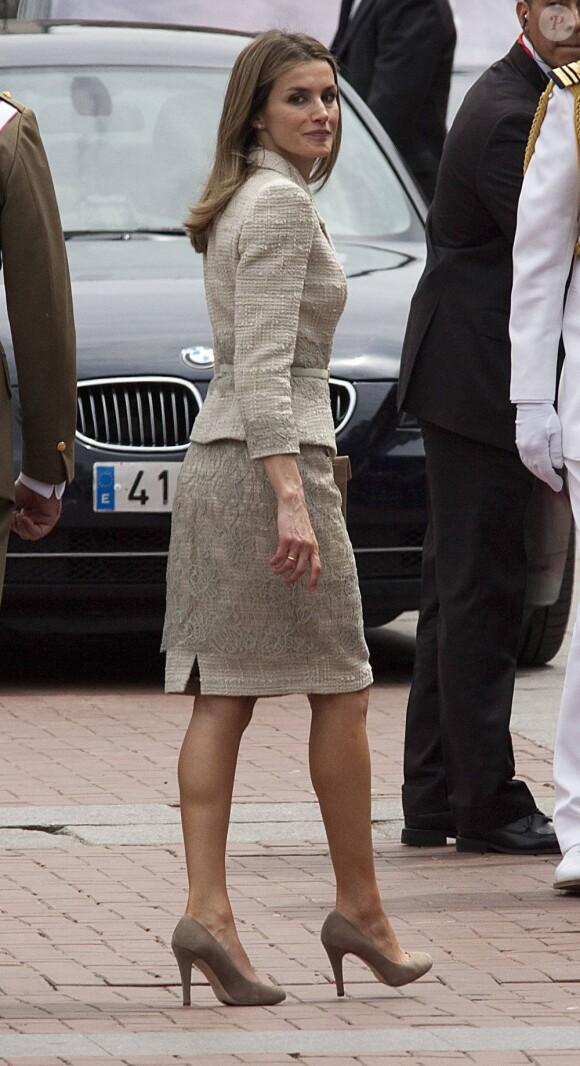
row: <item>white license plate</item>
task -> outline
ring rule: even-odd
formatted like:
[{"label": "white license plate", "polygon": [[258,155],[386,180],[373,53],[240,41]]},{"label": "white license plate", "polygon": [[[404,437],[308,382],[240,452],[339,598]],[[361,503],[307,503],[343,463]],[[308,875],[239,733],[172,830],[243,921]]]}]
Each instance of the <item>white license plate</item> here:
[{"label": "white license plate", "polygon": [[181,462],[118,462],[116,463],[95,463],[93,467],[93,488],[94,510],[98,512],[171,512],[176,484]]}]

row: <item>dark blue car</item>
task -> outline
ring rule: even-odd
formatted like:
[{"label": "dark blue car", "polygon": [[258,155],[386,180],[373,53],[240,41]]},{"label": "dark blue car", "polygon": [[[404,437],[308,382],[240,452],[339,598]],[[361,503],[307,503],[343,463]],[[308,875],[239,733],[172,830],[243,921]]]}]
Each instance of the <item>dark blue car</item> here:
[{"label": "dark blue car", "polygon": [[[3,87],[35,109],[53,173],[68,248],[78,337],[78,423],[75,482],[66,495],[62,518],[54,533],[38,543],[10,540],[2,622],[13,627],[110,629],[161,624],[172,496],[177,470],[212,374],[212,338],[204,297],[201,261],[182,232],[181,222],[207,171],[224,89],[233,60],[248,38],[228,33],[136,27],[22,23],[2,37]],[[417,605],[425,506],[422,449],[417,426],[397,420],[395,398],[400,349],[409,302],[423,265],[423,203],[381,130],[345,85],[343,149],[332,180],[318,199],[349,279],[349,301],[337,334],[331,369],[331,392],[338,450],[351,456],[353,474],[349,495],[349,530],[354,543],[367,623],[380,624]]]},{"label": "dark blue car", "polygon": [[[51,165],[68,247],[78,339],[78,413],[75,481],[65,497],[61,522],[47,538],[34,544],[11,538],[2,613],[5,627],[96,632],[160,628],[164,604],[164,581],[172,498],[178,469],[213,372],[212,337],[204,298],[201,259],[193,251],[180,226],[207,173],[225,86],[234,58],[249,38],[240,34],[164,26],[33,21],[7,23],[2,38],[2,88],[35,109]],[[350,455],[353,476],[349,486],[348,525],[356,556],[366,624],[379,625],[418,607],[422,542],[426,523],[424,457],[418,425],[396,412],[396,390],[401,347],[410,300],[423,267],[424,203],[386,135],[347,84],[343,84],[344,142],[332,179],[317,200],[348,276],[349,298],[336,335],[331,367],[331,394],[338,452]],[[568,615],[571,575],[569,569],[556,605],[529,607],[521,646],[526,661],[545,661],[559,648]],[[9,331],[4,306],[0,308],[0,335],[7,342]],[[43,4],[47,0],[22,0],[21,7]],[[66,5],[80,0],[49,0]]]}]

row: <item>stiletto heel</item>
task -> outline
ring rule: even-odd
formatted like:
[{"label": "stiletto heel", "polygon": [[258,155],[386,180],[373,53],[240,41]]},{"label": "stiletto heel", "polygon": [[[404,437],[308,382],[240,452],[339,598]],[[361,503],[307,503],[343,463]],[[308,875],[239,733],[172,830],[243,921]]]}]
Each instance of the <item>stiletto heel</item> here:
[{"label": "stiletto heel", "polygon": [[334,976],[335,980],[338,997],[344,997],[343,967],[343,962],[344,952],[339,948],[325,944],[323,943],[327,952]]},{"label": "stiletto heel", "polygon": [[182,982],[184,1007],[190,1005],[191,972],[193,964],[202,972],[209,982],[216,996],[222,1003],[233,1006],[256,1005],[274,1005],[283,1001],[286,997],[284,990],[279,987],[248,979],[237,968],[226,951],[213,935],[203,925],[187,914],[181,918],[174,931],[172,938],[172,948],[178,964]]},{"label": "stiletto heel", "polygon": [[418,979],[431,969],[433,960],[427,953],[421,952],[410,953],[408,962],[399,963],[390,959],[375,946],[372,941],[335,910],[326,918],[321,931],[321,941],[328,955],[335,979],[338,996],[344,996],[343,967],[343,958],[345,954],[353,954],[366,964],[381,982],[393,987],[399,987]]},{"label": "stiletto heel", "polygon": [[172,946],[178,965],[181,977],[183,997],[183,1006],[191,1006],[191,975],[194,958],[192,952],[178,944],[172,942]]}]

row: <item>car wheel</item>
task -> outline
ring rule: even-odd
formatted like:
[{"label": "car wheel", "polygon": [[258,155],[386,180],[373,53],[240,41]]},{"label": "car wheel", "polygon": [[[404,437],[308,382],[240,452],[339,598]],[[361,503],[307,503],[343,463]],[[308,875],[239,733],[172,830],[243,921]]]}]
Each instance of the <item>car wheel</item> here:
[{"label": "car wheel", "polygon": [[573,592],[575,561],[575,540],[574,529],[571,530],[570,538],[562,583],[559,596],[552,606],[532,608],[525,614],[521,632],[518,653],[518,664],[522,666],[535,666],[547,664],[560,650],[566,633]]}]

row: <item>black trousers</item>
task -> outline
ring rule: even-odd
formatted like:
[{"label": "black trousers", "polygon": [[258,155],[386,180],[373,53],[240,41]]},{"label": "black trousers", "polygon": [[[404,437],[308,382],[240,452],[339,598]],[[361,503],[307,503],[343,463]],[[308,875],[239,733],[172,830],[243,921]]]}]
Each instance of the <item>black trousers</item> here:
[{"label": "black trousers", "polygon": [[514,778],[515,766],[509,726],[527,574],[523,527],[534,481],[515,453],[481,443],[426,423],[422,425],[426,456],[429,499],[429,521],[423,553],[422,598],[417,634],[416,660],[407,712],[404,759],[403,807],[406,823],[420,825],[421,818],[451,810],[461,835],[504,825],[534,811],[536,804],[527,786]]}]

